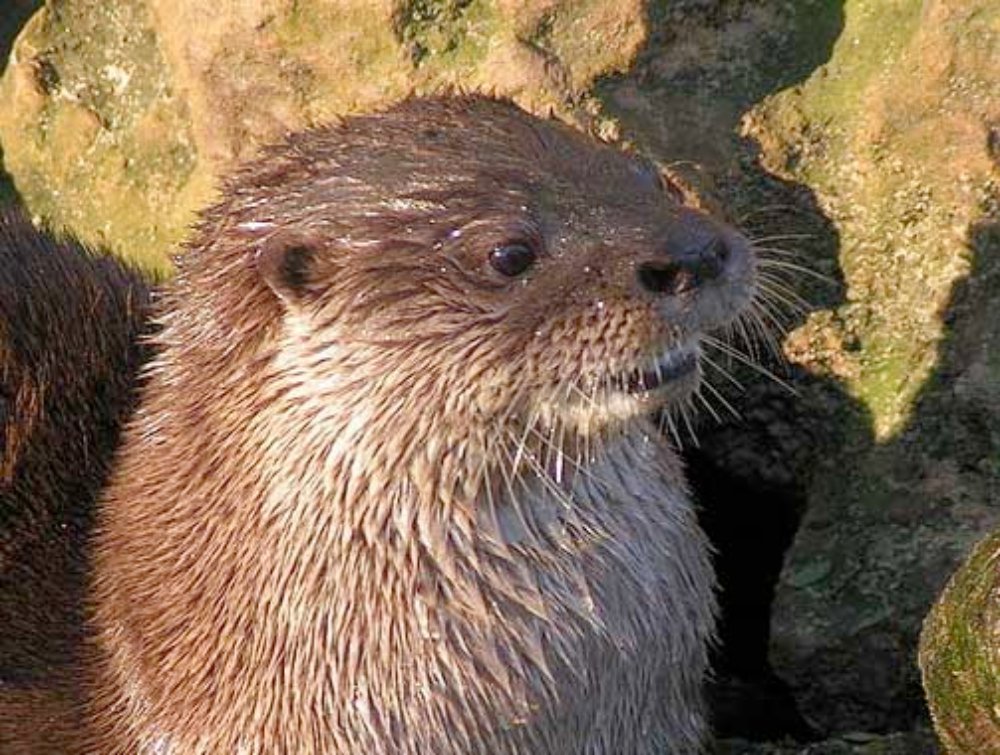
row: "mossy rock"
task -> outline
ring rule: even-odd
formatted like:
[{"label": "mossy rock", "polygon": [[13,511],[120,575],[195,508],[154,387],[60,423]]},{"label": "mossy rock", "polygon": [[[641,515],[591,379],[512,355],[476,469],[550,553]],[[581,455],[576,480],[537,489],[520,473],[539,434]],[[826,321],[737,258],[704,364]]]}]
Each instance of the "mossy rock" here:
[{"label": "mossy rock", "polygon": [[[31,212],[95,245],[107,247],[156,270],[167,269],[167,253],[185,237],[197,211],[211,201],[218,176],[283,134],[351,113],[385,107],[409,94],[459,88],[508,95],[535,112],[559,111],[572,120],[587,119],[587,91],[597,77],[626,70],[647,38],[646,18],[641,0],[335,0],[206,4],[200,0],[48,0],[22,30],[0,83],[0,140],[6,173]],[[12,192],[0,172],[0,198]]]},{"label": "mossy rock", "polygon": [[1000,752],[1000,530],[983,540],[951,579],[925,621],[920,643],[920,662],[925,690],[939,738],[951,755],[995,755]]}]

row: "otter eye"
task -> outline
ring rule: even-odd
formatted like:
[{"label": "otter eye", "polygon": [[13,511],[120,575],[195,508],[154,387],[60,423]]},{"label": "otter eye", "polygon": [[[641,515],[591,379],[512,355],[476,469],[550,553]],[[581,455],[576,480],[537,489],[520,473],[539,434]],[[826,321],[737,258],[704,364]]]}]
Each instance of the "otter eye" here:
[{"label": "otter eye", "polygon": [[535,262],[536,254],[532,248],[523,243],[517,242],[498,246],[491,251],[489,257],[490,265],[498,272],[507,277],[515,277],[523,273]]}]

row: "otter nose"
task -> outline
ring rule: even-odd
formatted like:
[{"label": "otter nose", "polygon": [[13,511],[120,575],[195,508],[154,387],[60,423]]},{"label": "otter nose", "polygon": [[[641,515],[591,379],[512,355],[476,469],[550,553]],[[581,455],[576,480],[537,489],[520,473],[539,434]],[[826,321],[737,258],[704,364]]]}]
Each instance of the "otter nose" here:
[{"label": "otter nose", "polygon": [[637,277],[642,288],[651,293],[657,294],[676,295],[696,289],[708,281],[718,278],[724,270],[730,251],[727,243],[718,233],[712,232],[710,236],[704,233],[693,234],[680,245],[674,244],[662,258],[645,261],[637,266]]}]

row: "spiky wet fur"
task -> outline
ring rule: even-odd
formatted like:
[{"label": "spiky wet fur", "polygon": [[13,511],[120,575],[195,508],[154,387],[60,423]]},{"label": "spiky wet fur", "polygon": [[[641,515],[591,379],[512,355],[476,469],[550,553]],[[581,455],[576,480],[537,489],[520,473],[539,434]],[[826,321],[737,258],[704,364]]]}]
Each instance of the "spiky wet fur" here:
[{"label": "spiky wet fur", "polygon": [[[684,210],[631,160],[556,123],[538,121],[506,103],[470,97],[410,101],[390,111],[292,137],[236,174],[181,259],[179,277],[165,304],[159,355],[102,510],[96,550],[90,751],[102,753],[248,753],[627,755],[698,752],[705,728],[700,688],[712,626],[713,582],[705,540],[696,525],[677,457],[642,416],[650,406],[637,398],[608,413],[616,375],[734,315],[749,296],[753,269],[747,259],[719,286],[668,300],[636,290],[635,266]],[[513,236],[540,239],[539,261],[525,277],[507,281],[488,268],[489,251]],[[283,276],[264,264],[276,250],[303,249],[305,266]]]}]

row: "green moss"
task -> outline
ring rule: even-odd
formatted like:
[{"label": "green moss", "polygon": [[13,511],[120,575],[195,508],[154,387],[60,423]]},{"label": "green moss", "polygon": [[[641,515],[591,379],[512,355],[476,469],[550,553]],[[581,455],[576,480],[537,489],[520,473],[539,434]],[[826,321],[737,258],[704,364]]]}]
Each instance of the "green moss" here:
[{"label": "green moss", "polygon": [[[799,87],[779,93],[764,104],[768,136],[778,146],[769,157],[783,159],[774,166],[815,189],[840,232],[841,264],[852,302],[843,317],[862,345],[862,371],[849,380],[849,390],[871,410],[877,438],[885,440],[906,425],[920,390],[933,373],[945,329],[939,315],[947,309],[954,284],[970,272],[970,256],[955,228],[976,219],[968,197],[984,174],[983,145],[971,118],[994,80],[1000,44],[989,3],[981,2],[966,10],[940,10],[944,24],[928,24],[921,5],[907,0],[847,0],[844,4],[844,29],[833,48],[831,59]],[[809,13],[798,14],[798,24],[807,23]],[[813,7],[829,11],[829,4],[817,3]]]},{"label": "green moss", "polygon": [[[617,72],[624,72],[633,64],[635,51],[626,48],[633,39],[647,40],[648,36],[642,19],[623,14],[619,16],[608,14],[607,4],[601,0],[580,0],[567,6],[556,18],[551,28],[549,44],[553,53],[566,64],[570,74],[571,86],[578,91],[590,86],[595,73],[606,75]],[[606,43],[609,37],[620,41],[625,47]],[[613,30],[607,29],[606,24],[613,24]]]},{"label": "green moss", "polygon": [[[865,109],[866,101],[860,94],[878,77],[894,69],[911,39],[920,27],[921,5],[910,0],[881,0],[873,3],[862,0],[849,0],[843,3],[844,27],[834,46],[829,63],[814,73],[803,87],[801,101],[810,121],[836,125],[838,131],[845,134],[853,122]],[[817,21],[829,24],[833,3],[826,2],[812,4],[819,12]],[[810,24],[810,8],[803,7],[797,15],[798,28]],[[807,35],[799,34],[797,45],[806,45],[810,41]]]},{"label": "green moss", "polygon": [[473,71],[486,55],[489,39],[495,35],[501,19],[492,2],[488,0],[409,0],[402,4],[396,18],[396,32],[400,41],[408,46],[413,63],[418,67],[433,62],[434,68]]},{"label": "green moss", "polygon": [[287,14],[282,15],[273,28],[281,62],[267,64],[281,71],[281,87],[289,87],[295,94],[296,103],[308,122],[316,123],[388,98],[390,92],[405,92],[405,73],[408,67],[388,15],[381,15],[364,2],[327,3],[322,0],[296,0]]},{"label": "green moss", "polygon": [[[363,6],[346,3],[340,6],[313,0],[296,0],[292,9],[276,29],[277,38],[285,50],[295,55],[309,57],[319,50],[336,59],[346,57],[360,74],[395,65],[399,58],[398,46],[383,19]],[[341,47],[331,43],[332,39],[344,43]]]},{"label": "green moss", "polygon": [[1000,739],[1000,665],[996,654],[995,635],[1000,623],[1000,605],[997,600],[997,591],[1000,586],[1000,533],[994,533],[977,546],[967,561],[952,578],[927,620],[921,640],[920,658],[925,688],[938,732],[950,752],[997,752],[996,744]]},{"label": "green moss", "polygon": [[170,92],[168,72],[151,28],[145,4],[138,0],[104,4],[81,0],[53,0],[27,28],[19,43],[22,57],[31,58],[41,101],[37,111],[0,115],[0,131],[10,155],[9,165],[18,190],[31,210],[55,226],[65,228],[89,244],[109,248],[158,273],[167,270],[167,250],[182,237],[189,218],[180,210],[178,197],[193,173],[197,160],[186,109]]},{"label": "green moss", "polygon": [[0,206],[13,203],[18,200],[18,196],[13,181],[3,166],[3,150],[0,146]]},{"label": "green moss", "polygon": [[41,58],[51,69],[61,91],[68,94],[85,107],[100,115],[106,126],[113,129],[127,126],[142,112],[165,93],[168,85],[164,63],[151,28],[145,3],[140,0],[120,0],[114,3],[99,3],[82,0],[52,0],[48,5],[40,27],[37,48],[42,51]]}]

